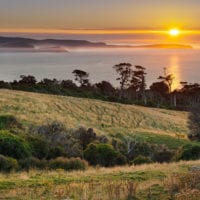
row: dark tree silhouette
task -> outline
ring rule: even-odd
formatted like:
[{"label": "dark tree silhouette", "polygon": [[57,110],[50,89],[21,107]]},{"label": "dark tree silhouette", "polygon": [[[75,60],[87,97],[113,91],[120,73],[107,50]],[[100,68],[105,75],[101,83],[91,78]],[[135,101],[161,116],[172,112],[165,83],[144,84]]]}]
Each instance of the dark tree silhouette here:
[{"label": "dark tree silhouette", "polygon": [[84,71],[80,70],[75,69],[77,70],[75,70],[71,73],[73,73],[75,77],[75,80],[79,83],[81,87],[86,86],[89,84],[89,78],[88,80],[89,75],[90,74]]},{"label": "dark tree silhouette", "polygon": [[97,83],[95,85],[96,87],[101,94],[108,95],[112,96],[115,95],[116,90],[115,89],[112,85],[112,84],[106,81],[101,81],[103,82]]},{"label": "dark tree silhouette", "polygon": [[173,74],[167,74],[166,72],[166,68],[164,68],[164,76],[159,76],[158,79],[162,80],[168,84],[169,88],[169,93],[173,92],[172,91],[172,86],[174,78],[175,78]]},{"label": "dark tree silhouette", "polygon": [[122,63],[118,64],[113,67],[119,75],[119,77],[115,80],[119,80],[120,82],[120,93],[119,98],[122,99],[124,91],[130,84],[132,72],[132,68],[131,70],[132,65],[129,63]]},{"label": "dark tree silhouette", "polygon": [[25,75],[21,75],[20,77],[21,79],[19,81],[20,84],[34,85],[38,82],[37,81],[35,77],[30,75],[26,76]]},{"label": "dark tree silhouette", "polygon": [[144,103],[145,104],[147,103],[145,91],[146,87],[146,79],[145,81],[146,76],[146,72],[144,71],[147,69],[139,65],[137,65],[136,64],[135,69],[133,72],[132,81],[131,79],[131,84],[137,89],[140,94],[142,98],[142,100]]},{"label": "dark tree silhouette", "polygon": [[61,85],[62,88],[67,89],[75,89],[77,87],[75,83],[71,80],[62,80]]},{"label": "dark tree silhouette", "polygon": [[167,93],[168,95],[169,89],[168,83],[167,85],[164,81],[160,81],[162,82],[156,82],[151,85],[150,88],[151,91],[161,94],[163,96],[165,96]]}]

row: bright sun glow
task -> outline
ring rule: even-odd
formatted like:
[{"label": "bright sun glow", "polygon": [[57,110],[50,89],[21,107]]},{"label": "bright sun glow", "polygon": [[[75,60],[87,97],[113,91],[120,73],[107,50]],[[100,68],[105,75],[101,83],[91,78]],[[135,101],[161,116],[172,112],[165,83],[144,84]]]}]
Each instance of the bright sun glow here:
[{"label": "bright sun glow", "polygon": [[181,32],[177,29],[171,29],[170,31],[169,29],[169,34],[172,36],[178,36],[180,33]]}]

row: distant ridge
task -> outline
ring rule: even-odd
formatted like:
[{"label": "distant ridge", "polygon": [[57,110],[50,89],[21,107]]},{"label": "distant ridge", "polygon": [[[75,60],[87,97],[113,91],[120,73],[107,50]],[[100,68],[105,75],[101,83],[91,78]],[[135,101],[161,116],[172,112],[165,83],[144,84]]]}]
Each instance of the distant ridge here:
[{"label": "distant ridge", "polygon": [[39,40],[27,38],[17,37],[6,37],[0,36],[0,48],[3,49],[9,49],[7,50],[13,49],[17,51],[20,50],[24,51],[49,52],[67,52],[69,48],[70,49],[77,48],[152,48],[183,49],[190,49],[193,47],[189,45],[175,44],[163,44],[143,45],[134,46],[132,45],[109,45],[103,42],[92,42],[85,40],[67,40],[49,39]]}]

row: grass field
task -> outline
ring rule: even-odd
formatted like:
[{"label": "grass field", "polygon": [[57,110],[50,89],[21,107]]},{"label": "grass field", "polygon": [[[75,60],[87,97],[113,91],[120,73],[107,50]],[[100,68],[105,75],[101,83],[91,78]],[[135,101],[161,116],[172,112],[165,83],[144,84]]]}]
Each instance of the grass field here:
[{"label": "grass field", "polygon": [[[186,135],[189,133],[188,122],[189,113],[176,111],[144,107],[132,105],[126,105],[89,99],[49,95],[7,90],[0,90],[0,115],[13,115],[26,127],[31,124],[41,125],[49,121],[59,121],[65,124],[69,128],[74,128],[82,125],[88,128],[92,126],[98,134],[106,134],[111,137],[119,138],[137,136],[150,143],[165,144],[170,148],[175,149],[189,142]],[[32,170],[28,172],[15,172],[8,174],[0,174],[0,199],[5,200],[27,200],[31,199],[40,200],[111,200],[109,199],[118,200],[147,200],[167,200],[171,198],[172,192],[171,185],[178,184],[176,177],[188,173],[191,166],[200,166],[200,161],[182,161],[177,163],[163,164],[154,164],[138,166],[129,166],[110,168],[90,168],[86,171],[66,172],[62,170],[48,171],[40,171]],[[200,194],[198,190],[198,195],[189,199],[193,200],[199,200]],[[181,198],[174,197],[175,200],[180,200]]]},{"label": "grass field", "polygon": [[174,146],[176,146],[180,143],[184,143],[185,140],[176,139],[177,135],[181,135],[187,139],[186,135],[189,131],[188,126],[188,113],[186,112],[152,108],[148,108],[140,106],[130,105],[126,105],[115,103],[106,102],[98,100],[86,99],[80,98],[49,95],[17,91],[5,90],[0,90],[0,115],[10,114],[16,117],[21,122],[27,125],[31,123],[38,124],[43,124],[48,121],[55,120],[62,122],[69,128],[73,128],[82,125],[89,128],[90,127],[94,128],[97,133],[101,133],[113,135],[120,134],[132,135],[137,134],[142,136],[146,139],[152,141],[156,141],[164,144],[167,141],[173,145],[170,140],[174,142]]},{"label": "grass field", "polygon": [[184,161],[178,163],[162,164],[154,164],[138,166],[130,166],[110,168],[91,168],[83,172],[80,171],[76,172],[65,172],[61,170],[53,171],[34,171],[17,173],[5,174],[0,174],[0,199],[26,200],[31,199],[42,199],[55,200],[59,199],[88,200],[128,200],[127,195],[133,195],[141,200],[146,200],[149,195],[151,200],[165,200],[169,199],[170,195],[168,184],[174,184],[174,178],[178,175],[188,173],[190,166],[196,165],[200,165],[200,161],[196,161],[182,162]]}]

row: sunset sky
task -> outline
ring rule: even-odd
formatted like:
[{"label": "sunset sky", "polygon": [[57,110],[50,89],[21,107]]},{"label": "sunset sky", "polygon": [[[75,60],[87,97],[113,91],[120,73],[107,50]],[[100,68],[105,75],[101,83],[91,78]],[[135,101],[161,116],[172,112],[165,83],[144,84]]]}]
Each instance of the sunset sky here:
[{"label": "sunset sky", "polygon": [[9,34],[22,35],[26,33],[32,34],[33,36],[45,34],[51,34],[55,36],[73,38],[93,39],[93,40],[118,41],[118,43],[133,40],[133,35],[135,42],[145,39],[151,41],[164,40],[166,41],[171,40],[164,32],[174,27],[183,30],[190,31],[190,34],[184,34],[175,40],[184,41],[199,42],[199,33],[200,23],[199,25],[200,14],[199,10],[200,4],[200,0],[169,0],[167,1],[155,0],[74,0],[6,0],[0,0],[0,29],[1,35]]}]

